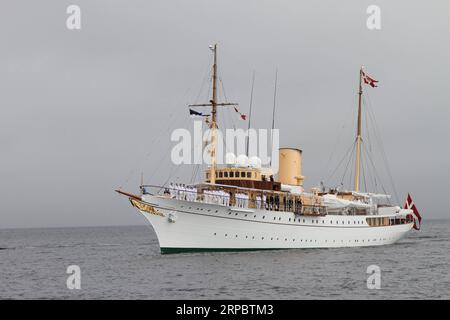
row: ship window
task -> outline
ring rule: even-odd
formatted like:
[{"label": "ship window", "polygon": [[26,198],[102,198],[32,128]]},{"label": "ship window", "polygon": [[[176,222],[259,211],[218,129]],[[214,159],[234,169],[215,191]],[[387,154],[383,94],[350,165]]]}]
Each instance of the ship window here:
[{"label": "ship window", "polygon": [[222,178],[223,176],[223,172],[219,172],[219,178]]},{"label": "ship window", "polygon": [[217,178],[218,177],[218,173],[216,171],[215,173],[215,177]]},{"label": "ship window", "polygon": [[224,177],[227,178],[228,176],[228,172],[224,172]]},{"label": "ship window", "polygon": [[251,172],[247,172],[247,178],[251,178]]},{"label": "ship window", "polygon": [[245,178],[245,172],[241,172],[240,175],[242,178]]},{"label": "ship window", "polygon": [[234,172],[232,171],[230,171],[230,178],[233,178],[234,176]]},{"label": "ship window", "polygon": [[209,179],[210,178],[210,174],[208,173],[206,173],[206,178]]}]

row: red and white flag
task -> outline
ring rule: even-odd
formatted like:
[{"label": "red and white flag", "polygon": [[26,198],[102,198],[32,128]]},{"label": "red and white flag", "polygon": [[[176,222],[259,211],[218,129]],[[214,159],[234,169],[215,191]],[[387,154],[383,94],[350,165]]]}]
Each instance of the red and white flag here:
[{"label": "red and white flag", "polygon": [[237,108],[238,107],[234,107],[235,112],[239,114],[242,120],[246,120],[246,115],[240,112]]},{"label": "red and white flag", "polygon": [[414,229],[419,230],[420,228],[421,220],[422,220],[421,216],[418,211],[414,203],[410,194],[408,193],[406,201],[404,207],[404,209],[411,209],[413,212],[412,217],[413,215],[414,225]]},{"label": "red and white flag", "polygon": [[362,73],[362,78],[365,84],[367,84],[371,86],[371,87],[375,87],[379,86],[377,84],[379,81],[376,80],[369,76],[363,71],[361,71]]}]

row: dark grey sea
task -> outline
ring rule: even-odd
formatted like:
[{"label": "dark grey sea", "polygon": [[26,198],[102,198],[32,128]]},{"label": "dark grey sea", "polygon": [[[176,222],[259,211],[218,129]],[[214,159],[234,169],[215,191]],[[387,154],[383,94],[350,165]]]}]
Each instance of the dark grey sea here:
[{"label": "dark grey sea", "polygon": [[[146,226],[27,229],[0,229],[0,299],[7,299],[417,299],[450,299],[450,220],[431,220],[423,222],[422,231],[411,232],[406,238],[394,245],[377,247],[332,249],[309,249],[223,253],[198,253],[161,255],[155,234],[151,228]],[[70,275],[66,273],[69,265],[80,266],[80,289],[68,289],[66,282]],[[369,289],[367,285],[367,267],[377,265],[380,271],[380,289]]]}]

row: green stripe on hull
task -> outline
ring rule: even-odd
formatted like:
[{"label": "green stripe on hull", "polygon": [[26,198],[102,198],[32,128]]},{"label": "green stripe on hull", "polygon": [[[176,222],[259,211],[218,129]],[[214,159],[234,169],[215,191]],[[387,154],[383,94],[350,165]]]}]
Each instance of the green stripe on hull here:
[{"label": "green stripe on hull", "polygon": [[168,247],[161,247],[160,249],[162,254],[170,254],[183,253],[204,252],[237,252],[248,251],[279,250],[287,250],[287,248],[184,248],[178,247],[180,248]]}]

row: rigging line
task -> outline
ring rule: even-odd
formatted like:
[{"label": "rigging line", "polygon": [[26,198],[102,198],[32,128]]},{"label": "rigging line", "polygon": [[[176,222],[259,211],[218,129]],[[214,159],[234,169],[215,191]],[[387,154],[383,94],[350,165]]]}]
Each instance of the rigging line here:
[{"label": "rigging line", "polygon": [[344,171],[344,173],[340,182],[342,184],[344,181],[344,179],[346,175],[348,168],[348,167],[350,163],[353,158],[353,154],[355,150],[356,144],[356,139],[352,146],[352,150],[349,157],[346,167]]},{"label": "rigging line", "polygon": [[211,55],[208,62],[208,63],[205,69],[204,75],[202,80],[200,90],[195,100],[194,101],[195,104],[198,103],[200,96],[203,90],[204,86],[206,82],[211,83],[210,79],[212,76],[212,70],[210,69],[210,65],[211,67],[213,57]]},{"label": "rigging line", "polygon": [[363,180],[365,191],[366,192],[368,192],[366,181],[365,170],[365,161],[363,160],[361,164],[362,170]]},{"label": "rigging line", "polygon": [[[337,151],[339,145],[342,137],[344,134],[344,130],[348,123],[352,117],[350,117],[351,114],[355,114],[356,109],[352,106],[347,112],[345,117],[344,118],[344,122],[342,126],[341,126],[337,136],[336,142],[333,144],[333,148],[325,168],[330,172],[331,170],[329,169],[332,159]],[[338,125],[338,129],[334,131],[338,131],[339,127]]]},{"label": "rigging line", "polygon": [[[162,133],[158,135],[155,135],[153,140],[151,144],[150,145],[150,151],[149,151],[145,154],[143,158],[137,160],[135,166],[131,169],[124,182],[120,185],[119,189],[121,189],[127,184],[138,169],[142,167],[143,162],[153,153],[153,146],[161,139],[162,139],[163,134]],[[174,112],[169,115],[168,126],[168,128],[170,128],[176,118],[173,118],[173,115],[176,113]]]},{"label": "rigging line", "polygon": [[369,96],[367,96],[369,115],[371,115],[375,130],[374,130],[376,138],[378,138],[378,143],[380,147],[382,157],[386,171],[387,171],[391,186],[393,189],[394,194],[397,202],[398,203],[400,204],[400,199],[398,195],[397,190],[389,164],[386,152],[384,146],[382,138],[381,140],[381,135],[372,106],[372,104]]},{"label": "rigging line", "polygon": [[[378,180],[380,180],[380,178],[377,171],[374,163],[372,158],[369,156],[370,163],[372,166],[374,174],[378,177]],[[384,184],[381,184],[381,188],[384,193],[385,194],[387,195],[388,194],[383,185]],[[367,153],[367,147],[366,149],[364,145],[363,147],[363,151]]]},{"label": "rigging line", "polygon": [[[236,125],[234,121],[234,119],[230,114],[229,108],[225,108],[224,113],[226,113],[228,115],[233,129],[236,130]],[[226,94],[224,84],[221,77],[219,75],[219,81],[221,85],[222,91],[225,101],[228,101],[227,95]]]},{"label": "rigging line", "polygon": [[[279,69],[276,69],[275,76],[274,92],[273,101],[273,105],[272,120],[272,124],[271,129],[272,127],[271,134],[271,143],[270,150],[272,150],[273,146],[273,133],[275,121],[276,102],[277,88],[278,70]],[[270,167],[272,164],[272,157],[270,160]]]},{"label": "rigging line", "polygon": [[348,156],[351,151],[351,149],[355,147],[355,143],[354,141],[346,151],[341,159],[338,164],[333,171],[327,178],[326,181],[331,181],[334,175],[340,167],[341,165]]},{"label": "rigging line", "polygon": [[[168,148],[164,154],[163,152],[163,155],[157,163],[162,163],[162,162],[167,156],[170,151],[171,153],[171,148]],[[157,171],[161,169],[160,168],[159,166],[156,166],[151,175],[152,176],[154,176]],[[189,118],[187,118],[184,123],[183,127],[186,127],[186,124],[189,120]]]},{"label": "rigging line", "polygon": [[190,182],[191,185],[193,182],[193,178],[194,178],[197,165],[194,164],[192,168],[192,172]]},{"label": "rigging line", "polygon": [[173,175],[174,175],[181,166],[182,165],[176,165],[172,166],[172,167],[168,177],[164,182],[158,192],[162,190],[162,188],[166,186],[169,181],[172,180]]},{"label": "rigging line", "polygon": [[[349,189],[352,190],[352,187],[351,187],[354,182],[356,173],[354,169],[355,168],[355,164],[356,160],[355,161],[355,156],[352,156],[351,159],[350,169],[349,176]],[[356,148],[355,150],[355,155],[356,153]]]},{"label": "rigging line", "polygon": [[246,141],[247,139],[246,148],[246,152],[247,158],[249,155],[249,141],[250,137],[249,133],[251,126],[252,111],[253,95],[254,89],[255,75],[255,71],[253,71],[252,80],[251,90],[249,108],[249,116],[247,130],[247,136]]}]

